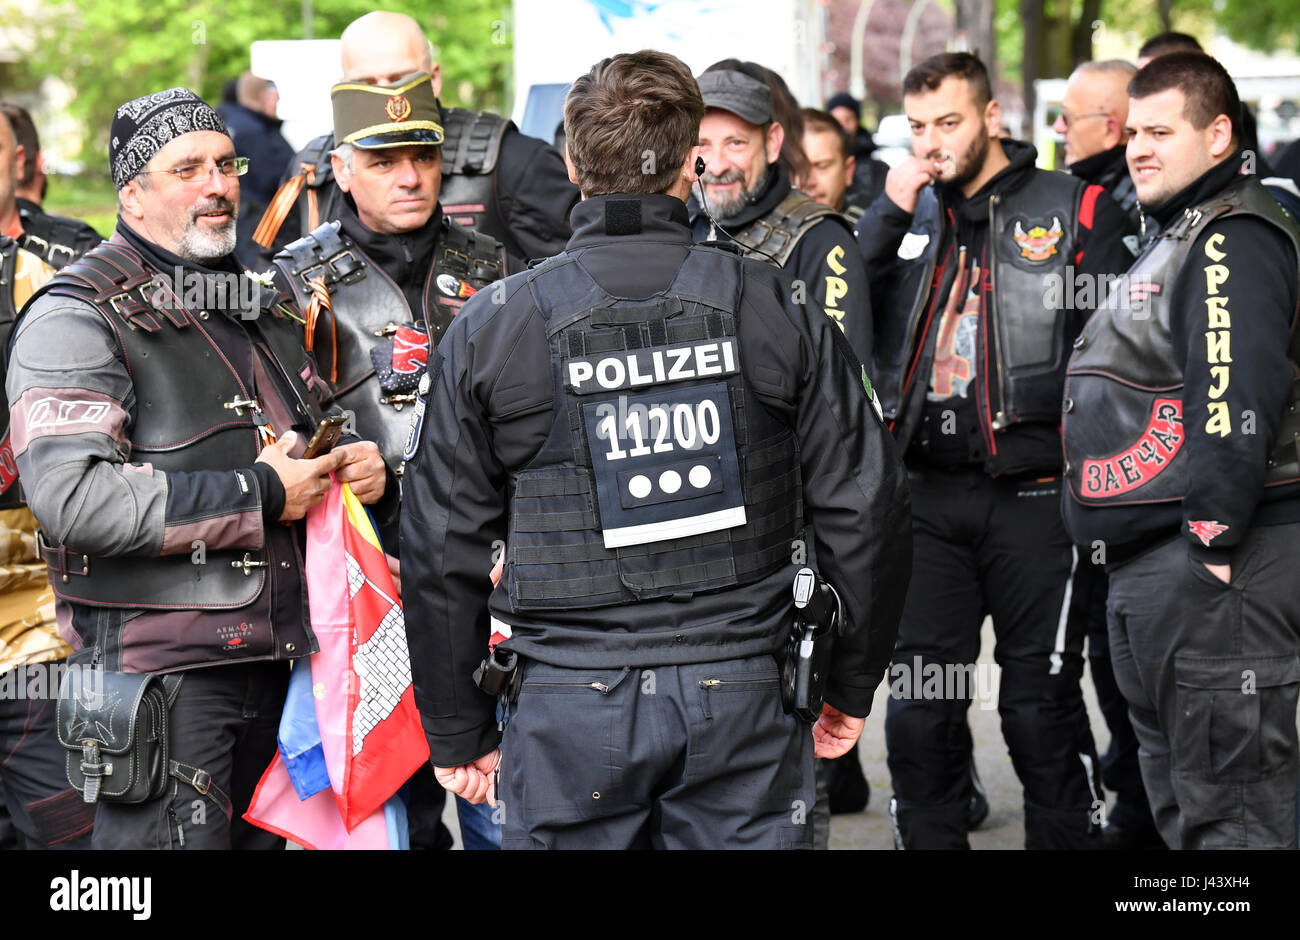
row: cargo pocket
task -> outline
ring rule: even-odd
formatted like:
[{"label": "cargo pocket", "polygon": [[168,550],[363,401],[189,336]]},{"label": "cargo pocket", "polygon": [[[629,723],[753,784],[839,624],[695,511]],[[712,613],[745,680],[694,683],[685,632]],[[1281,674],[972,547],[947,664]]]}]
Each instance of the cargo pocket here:
[{"label": "cargo pocket", "polygon": [[522,807],[530,820],[559,824],[607,815],[619,798],[623,744],[618,731],[626,703],[613,695],[632,670],[620,669],[572,670],[529,664],[502,748],[523,772],[520,782]]},{"label": "cargo pocket", "polygon": [[1294,652],[1278,656],[1203,657],[1179,655],[1175,656],[1176,711],[1172,742],[1176,765],[1184,773],[1221,782],[1252,782],[1283,770],[1294,760],[1295,717],[1300,684],[1300,657]]}]

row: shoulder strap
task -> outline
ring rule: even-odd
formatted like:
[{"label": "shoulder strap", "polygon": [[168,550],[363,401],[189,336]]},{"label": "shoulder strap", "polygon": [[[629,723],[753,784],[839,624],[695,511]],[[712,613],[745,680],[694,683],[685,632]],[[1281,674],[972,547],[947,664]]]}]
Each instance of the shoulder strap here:
[{"label": "shoulder strap", "polygon": [[154,294],[168,288],[165,281],[160,284],[157,276],[146,269],[141,258],[134,250],[123,244],[104,242],[59,271],[51,281],[33,295],[32,300],[46,293],[76,297],[90,302],[106,317],[115,312],[129,329],[155,333],[163,326],[152,314],[159,313],[177,328],[185,328],[189,323],[179,297],[171,296],[174,303],[154,304]]},{"label": "shoulder strap", "polygon": [[497,115],[487,112],[474,112],[457,108],[442,108],[444,139],[443,146],[443,175],[488,174],[495,170],[500,153],[502,139],[512,123]]},{"label": "shoulder strap", "polygon": [[488,235],[468,229],[444,216],[442,222],[442,241],[439,248],[438,266],[468,281],[477,289],[502,278],[505,274],[503,263],[503,252],[501,244]]},{"label": "shoulder strap", "polygon": [[798,190],[792,190],[773,210],[734,236],[734,240],[748,251],[770,255],[782,267],[789,261],[803,236],[824,219],[834,219],[851,233],[851,227],[843,217],[832,209],[819,203]]},{"label": "shoulder strap", "polygon": [[326,287],[330,288],[339,283],[356,283],[366,276],[366,259],[340,231],[340,223],[335,220],[322,224],[308,234],[286,246],[276,257],[278,261],[286,261],[284,268],[289,275],[308,287],[316,278],[323,278]]}]

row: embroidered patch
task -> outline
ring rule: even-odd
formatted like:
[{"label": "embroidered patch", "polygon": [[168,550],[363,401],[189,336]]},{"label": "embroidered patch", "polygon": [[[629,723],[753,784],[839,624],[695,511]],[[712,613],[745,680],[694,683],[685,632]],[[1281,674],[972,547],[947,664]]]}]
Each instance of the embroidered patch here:
[{"label": "embroidered patch", "polygon": [[417,391],[415,406],[413,411],[411,427],[403,451],[403,461],[408,462],[414,458],[418,450],[426,406],[426,399],[431,386],[432,376],[427,372],[421,377]]},{"label": "embroidered patch", "polygon": [[436,276],[436,285],[441,292],[450,297],[468,298],[475,294],[476,290],[466,282],[446,273]]},{"label": "embroidered patch", "polygon": [[1182,403],[1176,399],[1158,399],[1153,403],[1151,419],[1136,442],[1118,454],[1104,459],[1084,461],[1082,471],[1082,496],[1088,498],[1109,498],[1130,492],[1150,482],[1166,468],[1180,449],[1186,438],[1183,428]]},{"label": "embroidered patch", "polygon": [[385,111],[390,120],[397,122],[401,122],[405,120],[410,116],[412,109],[410,102],[405,96],[399,94],[391,97],[385,106]]},{"label": "embroidered patch", "polygon": [[1190,532],[1199,538],[1203,545],[1209,547],[1212,540],[1219,535],[1227,531],[1229,526],[1220,524],[1216,521],[1189,521],[1188,526]]},{"label": "embroidered patch", "polygon": [[1036,262],[1045,261],[1057,253],[1056,245],[1063,236],[1064,232],[1058,217],[1054,216],[1050,227],[1035,223],[1027,232],[1020,220],[1016,221],[1012,237],[1019,249],[1021,257],[1027,260]]}]

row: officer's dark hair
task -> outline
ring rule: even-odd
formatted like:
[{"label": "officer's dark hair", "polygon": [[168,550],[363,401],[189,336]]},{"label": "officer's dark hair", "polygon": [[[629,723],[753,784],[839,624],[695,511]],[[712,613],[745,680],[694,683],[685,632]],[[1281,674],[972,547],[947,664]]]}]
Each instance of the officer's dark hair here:
[{"label": "officer's dark hair", "polygon": [[931,57],[919,63],[908,72],[903,81],[902,96],[937,90],[947,78],[956,77],[964,79],[969,87],[977,109],[982,112],[993,98],[991,82],[987,68],[977,56],[967,52],[946,52]]},{"label": "officer's dark hair", "polygon": [[[782,77],[772,70],[755,62],[729,58],[715,63],[707,68],[705,72],[718,70],[737,71],[766,84],[771,94],[772,115],[775,122],[781,124],[785,135],[778,162],[784,165],[793,180],[804,179],[812,167],[802,149],[803,119],[799,103]],[[769,124],[762,127],[765,140]]]},{"label": "officer's dark hair", "polygon": [[1137,58],[1153,58],[1180,51],[1203,52],[1203,48],[1197,39],[1189,34],[1173,31],[1168,31],[1150,38],[1142,45],[1138,52]]},{"label": "officer's dark hair", "polygon": [[30,113],[24,108],[11,102],[0,102],[0,110],[8,119],[18,146],[23,146],[25,155],[24,171],[21,177],[14,182],[20,187],[30,184],[36,173],[37,159],[40,149],[39,137]]},{"label": "officer's dark hair", "polygon": [[576,171],[579,188],[586,197],[614,193],[663,193],[673,185],[691,150],[699,144],[699,125],[706,109],[692,71],[678,58],[652,49],[605,58],[572,84],[564,104],[564,130],[567,149]]},{"label": "officer's dark hair", "polygon": [[830,133],[834,135],[839,145],[841,158],[846,160],[851,154],[851,142],[848,134],[840,123],[826,111],[812,108],[804,108],[801,113],[804,124],[804,134],[812,132]]},{"label": "officer's dark hair", "polygon": [[1172,52],[1153,59],[1135,75],[1128,85],[1130,99],[1140,99],[1171,89],[1178,89],[1185,97],[1183,116],[1197,130],[1205,129],[1220,113],[1231,119],[1234,139],[1239,139],[1242,117],[1241,103],[1234,83],[1224,67],[1213,57],[1201,52]]}]

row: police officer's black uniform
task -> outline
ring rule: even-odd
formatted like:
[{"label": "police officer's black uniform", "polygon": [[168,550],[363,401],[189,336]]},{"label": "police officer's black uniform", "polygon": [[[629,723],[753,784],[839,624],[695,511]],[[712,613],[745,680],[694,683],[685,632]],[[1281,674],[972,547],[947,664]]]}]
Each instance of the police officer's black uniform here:
[{"label": "police officer's black uniform", "polygon": [[[574,234],[564,255],[504,282],[504,304],[480,293],[465,306],[440,343],[408,455],[402,530],[406,606],[416,694],[435,766],[459,766],[489,754],[500,739],[494,700],[477,691],[470,674],[486,653],[490,613],[514,629],[508,644],[526,663],[503,745],[504,846],[794,846],[811,842],[812,742],[809,728],[781,711],[774,654],[789,630],[792,575],[805,559],[840,590],[849,626],[831,673],[827,701],[848,714],[864,716],[888,658],[908,575],[909,519],[901,467],[864,384],[863,372],[828,319],[790,303],[790,281],[773,267],[692,243],[685,205],[672,195],[596,196],[574,208]],[[489,595],[487,576],[503,541],[506,565],[502,583]]]}]

